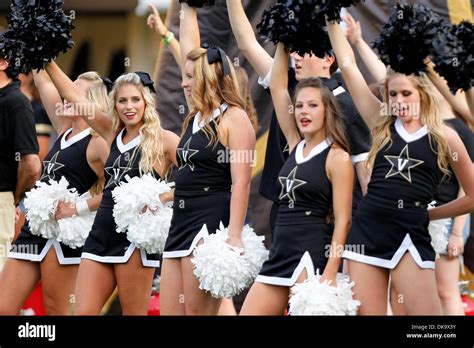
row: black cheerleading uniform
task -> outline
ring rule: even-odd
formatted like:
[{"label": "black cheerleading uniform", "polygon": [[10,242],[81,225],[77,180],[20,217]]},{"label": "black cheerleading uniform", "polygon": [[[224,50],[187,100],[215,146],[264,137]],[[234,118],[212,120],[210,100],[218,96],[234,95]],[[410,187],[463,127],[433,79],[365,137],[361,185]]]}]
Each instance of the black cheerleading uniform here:
[{"label": "black cheerleading uniform", "polygon": [[437,164],[437,154],[432,150],[437,148],[437,144],[430,140],[426,126],[411,134],[406,131],[401,120],[397,119],[391,127],[391,137],[392,143],[385,146],[376,156],[367,194],[358,206],[343,256],[348,259],[380,267],[391,269],[395,268],[404,255],[408,251],[420,268],[435,269],[435,252],[431,244],[431,238],[428,231],[429,218],[427,206],[431,202],[437,186],[441,182],[443,175]]},{"label": "black cheerleading uniform", "polygon": [[[47,182],[51,180],[58,181],[64,176],[69,182],[69,188],[75,188],[79,195],[87,192],[98,179],[97,175],[89,165],[87,161],[86,152],[90,141],[92,137],[90,128],[89,128],[67,139],[67,136],[71,133],[72,129],[67,130],[63,135],[58,138],[51,149],[48,153],[43,162],[43,170],[40,181]],[[30,232],[28,221],[26,220],[17,239],[13,244],[8,257],[17,259],[28,260],[34,262],[41,262],[45,257],[51,246],[54,246],[58,260],[61,265],[66,265],[79,264],[82,248],[73,249],[61,243],[54,239],[46,239],[40,236],[34,235]]]},{"label": "black cheerleading uniform", "polygon": [[[127,238],[126,233],[118,233],[116,230],[117,227],[113,216],[114,200],[111,192],[121,183],[126,181],[127,177],[133,178],[140,175],[139,168],[139,164],[141,157],[141,149],[138,147],[141,139],[140,135],[131,140],[127,144],[123,144],[122,138],[125,134],[125,127],[116,137],[112,144],[109,156],[106,162],[104,170],[105,184],[102,200],[98,210],[90,233],[83,248],[82,258],[96,261],[102,263],[109,263],[114,264],[127,262],[136,248],[135,244],[130,242]],[[160,263],[158,254],[148,254],[144,250],[140,250],[142,263],[144,267],[159,267]],[[154,176],[158,179],[160,178],[158,174],[154,172]]]},{"label": "black cheerleading uniform", "polygon": [[[177,150],[179,169],[175,179],[175,188],[172,221],[162,258],[180,258],[189,256],[199,241],[209,233],[215,233],[221,221],[227,227],[229,222],[230,212],[231,187],[232,183],[228,150],[218,140],[216,144],[209,144],[210,140],[203,131],[199,112],[190,123],[181,140]],[[210,125],[216,132],[216,124],[214,119],[226,110],[228,106],[224,103],[219,109],[215,111]]]},{"label": "black cheerleading uniform", "polygon": [[[339,74],[335,74],[330,78],[319,77],[323,83],[333,94],[337,100],[342,114],[345,128],[350,147],[351,159],[354,164],[367,160],[371,145],[371,138],[370,131],[358,112],[350,95],[338,79]],[[288,157],[288,144],[278,123],[276,113],[273,111],[270,122],[267,147],[265,157],[265,164],[263,169],[259,193],[264,197],[274,202],[270,217],[270,225],[273,232],[278,210],[278,181],[277,177],[280,170]],[[358,178],[355,176],[352,211],[354,213],[363,195]],[[295,71],[293,67],[288,70],[288,91],[292,95],[294,90],[298,83],[295,76]],[[268,86],[270,73],[265,79],[259,78],[259,83],[270,92]]]},{"label": "black cheerleading uniform", "polygon": [[322,274],[328,261],[327,252],[328,248],[331,244],[333,232],[333,225],[327,221],[332,205],[332,185],[326,174],[326,162],[330,149],[330,142],[326,140],[314,147],[306,158],[302,155],[305,144],[304,140],[297,145],[283,166],[279,174],[278,180],[280,185],[279,204],[273,243],[268,260],[264,263],[260,272],[256,279],[257,282],[289,287],[294,285],[305,268],[310,279],[318,271]]}]

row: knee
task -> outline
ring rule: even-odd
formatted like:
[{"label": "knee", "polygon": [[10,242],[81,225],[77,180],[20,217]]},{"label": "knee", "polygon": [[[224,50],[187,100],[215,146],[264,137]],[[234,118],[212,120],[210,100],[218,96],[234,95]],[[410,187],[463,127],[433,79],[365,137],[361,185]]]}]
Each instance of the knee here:
[{"label": "knee", "polygon": [[74,311],[74,304],[68,296],[62,296],[43,290],[43,299],[46,315],[72,315]]},{"label": "knee", "polygon": [[449,285],[442,284],[444,285],[438,285],[438,294],[441,300],[447,300],[460,295],[459,288],[458,290],[457,284]]}]

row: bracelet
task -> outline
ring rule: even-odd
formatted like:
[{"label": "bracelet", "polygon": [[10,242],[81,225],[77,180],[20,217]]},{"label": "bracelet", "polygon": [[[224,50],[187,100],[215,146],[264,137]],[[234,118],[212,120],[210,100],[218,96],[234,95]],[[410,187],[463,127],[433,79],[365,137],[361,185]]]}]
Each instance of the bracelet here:
[{"label": "bracelet", "polygon": [[174,33],[170,31],[168,31],[168,34],[164,37],[164,41],[167,48],[171,43],[174,37]]},{"label": "bracelet", "polygon": [[76,208],[78,216],[81,216],[86,214],[90,212],[90,210],[86,200],[82,200],[77,202],[76,203]]}]

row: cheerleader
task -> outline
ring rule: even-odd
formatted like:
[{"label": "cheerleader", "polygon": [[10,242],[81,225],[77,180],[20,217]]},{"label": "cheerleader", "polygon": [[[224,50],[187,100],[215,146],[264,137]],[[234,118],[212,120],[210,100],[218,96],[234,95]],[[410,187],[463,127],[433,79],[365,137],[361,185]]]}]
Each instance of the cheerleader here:
[{"label": "cheerleader", "polygon": [[[91,129],[83,119],[75,115],[74,107],[66,102],[62,113],[58,113],[58,106],[62,106],[61,98],[45,71],[43,71],[35,74],[34,79],[51,122],[59,136],[44,160],[43,171],[40,181],[47,182],[51,180],[58,181],[65,177],[69,183],[69,188],[75,188],[79,194],[95,191],[96,196],[75,205],[70,203],[59,202],[55,215],[56,220],[67,218],[97,210],[101,197],[98,181],[101,177],[108,152],[108,146],[102,138],[91,133]],[[72,314],[75,284],[82,248],[73,249],[54,239],[47,239],[31,233],[28,221],[26,221],[17,240],[14,242],[0,282],[0,314],[17,315],[25,301],[40,279],[43,286],[43,297],[46,313],[50,315],[63,315]],[[105,84],[96,72],[89,72],[80,75],[73,85],[74,90],[90,103],[94,103],[98,109],[107,110],[107,92]]]},{"label": "cheerleader", "polygon": [[241,234],[247,210],[251,176],[251,163],[245,159],[230,162],[225,153],[251,154],[255,146],[255,133],[248,115],[244,112],[244,102],[241,97],[234,70],[228,58],[221,49],[213,47],[199,48],[200,41],[196,11],[183,2],[182,9],[185,21],[181,21],[180,38],[182,57],[187,59],[183,64],[183,86],[190,111],[184,122],[183,131],[178,148],[179,170],[175,178],[176,186],[171,226],[165,248],[161,273],[162,286],[160,290],[161,314],[169,315],[217,314],[220,302],[200,289],[198,280],[194,275],[191,260],[193,250],[206,234],[215,232],[220,222],[229,227],[229,236],[227,243],[233,247],[242,248]]},{"label": "cheerleader", "polygon": [[[343,75],[360,113],[374,134],[374,143],[368,158],[373,171],[367,193],[356,211],[348,241],[348,246],[343,255],[348,261],[351,278],[355,281],[355,298],[361,302],[360,314],[387,314],[387,291],[389,275],[402,297],[408,314],[441,314],[441,308],[437,292],[434,270],[435,262],[435,253],[430,243],[430,237],[427,229],[429,221],[464,214],[474,209],[474,187],[472,165],[464,145],[456,132],[442,124],[437,103],[427,76],[408,76],[389,71],[386,78],[383,104],[371,93],[355,62],[354,54],[338,23],[327,23],[331,42],[338,60],[345,62],[341,67]],[[427,206],[443,176],[449,175],[448,165],[452,167],[460,183],[465,189],[466,195],[440,207],[427,211]],[[455,161],[450,153],[458,154]],[[424,294],[421,302],[418,294]]]},{"label": "cheerleader", "polygon": [[[96,109],[84,119],[106,140],[110,147],[110,154],[105,165],[105,184],[102,200],[89,236],[84,246],[78,274],[76,291],[77,301],[77,315],[98,315],[117,284],[123,315],[146,315],[152,281],[155,269],[159,266],[158,255],[147,253],[128,241],[126,234],[116,232],[116,226],[113,215],[114,202],[111,191],[128,177],[132,178],[143,173],[153,173],[157,179],[165,177],[170,167],[176,160],[175,155],[178,139],[174,133],[162,129],[152,93],[154,91],[153,82],[146,73],[127,73],[117,79],[109,96],[110,104],[108,114]],[[74,93],[70,81],[54,62],[47,66],[47,70],[60,92],[70,100],[78,102],[85,102],[80,96]],[[170,199],[169,194],[159,198],[164,202]]]},{"label": "cheerleader", "polygon": [[[271,93],[280,126],[289,145],[290,154],[279,174],[279,206],[270,258],[264,264],[244,303],[241,314],[246,315],[281,315],[287,307],[290,287],[311,277],[317,272],[322,275],[322,280],[329,280],[335,285],[337,272],[341,264],[341,253],[337,254],[338,249],[342,251],[350,225],[354,171],[350,160],[348,141],[345,134],[343,121],[335,98],[319,78],[302,79],[297,86],[294,94],[295,102],[291,102],[287,86],[288,54],[281,42],[277,48],[270,86]],[[329,220],[334,212],[334,227]],[[294,116],[291,111],[294,107]]]}]

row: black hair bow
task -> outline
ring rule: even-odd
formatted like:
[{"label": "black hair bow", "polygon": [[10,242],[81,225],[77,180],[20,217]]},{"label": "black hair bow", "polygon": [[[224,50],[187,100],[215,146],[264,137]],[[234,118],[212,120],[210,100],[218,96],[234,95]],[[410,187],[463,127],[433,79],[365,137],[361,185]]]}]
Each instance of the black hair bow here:
[{"label": "black hair bow", "polygon": [[102,80],[104,84],[106,87],[108,94],[112,90],[114,82],[113,82],[107,77],[102,77]]},{"label": "black hair bow", "polygon": [[211,64],[218,62],[222,62],[223,66],[224,75],[229,75],[231,74],[231,70],[227,59],[227,56],[223,49],[217,46],[207,43],[203,43],[201,47],[208,50],[207,51],[208,63]]},{"label": "black hair bow", "polygon": [[156,93],[155,86],[154,88],[154,83],[149,74],[145,72],[139,71],[134,73],[140,77],[141,82],[144,86],[149,88],[151,92]]}]

